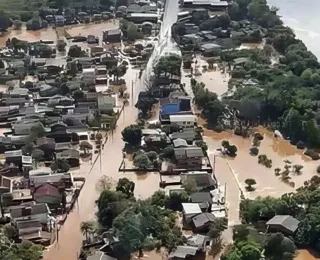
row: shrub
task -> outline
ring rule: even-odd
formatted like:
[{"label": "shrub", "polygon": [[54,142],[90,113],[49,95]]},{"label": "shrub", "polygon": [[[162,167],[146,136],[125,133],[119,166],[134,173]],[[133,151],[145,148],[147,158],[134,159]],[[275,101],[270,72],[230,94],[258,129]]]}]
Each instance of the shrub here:
[{"label": "shrub", "polygon": [[319,173],[320,175],[320,166],[318,166],[317,169],[317,173]]},{"label": "shrub", "polygon": [[300,140],[299,140],[296,145],[297,147],[297,149],[305,149],[306,145],[305,147],[305,143]]},{"label": "shrub", "polygon": [[320,158],[319,154],[313,150],[312,149],[308,149],[304,154],[307,156],[311,157],[313,161],[314,160],[319,160]]},{"label": "shrub", "polygon": [[254,134],[254,138],[256,138],[260,141],[264,139],[263,135],[261,133],[257,132]]},{"label": "shrub", "polygon": [[257,156],[259,153],[259,149],[255,147],[251,147],[253,148],[250,148],[250,154],[253,156]]}]

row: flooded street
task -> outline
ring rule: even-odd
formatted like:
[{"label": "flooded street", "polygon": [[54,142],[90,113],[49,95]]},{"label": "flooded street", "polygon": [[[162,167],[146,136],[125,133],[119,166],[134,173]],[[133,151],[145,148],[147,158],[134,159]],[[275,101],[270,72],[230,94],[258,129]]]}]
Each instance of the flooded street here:
[{"label": "flooded street", "polygon": [[43,29],[35,31],[26,30],[26,27],[22,27],[22,29],[20,30],[11,30],[6,34],[4,36],[0,37],[0,45],[1,47],[6,45],[7,38],[11,38],[16,37],[17,39],[26,41],[35,42],[40,40],[51,40],[56,41],[56,33],[54,29],[50,28]]}]

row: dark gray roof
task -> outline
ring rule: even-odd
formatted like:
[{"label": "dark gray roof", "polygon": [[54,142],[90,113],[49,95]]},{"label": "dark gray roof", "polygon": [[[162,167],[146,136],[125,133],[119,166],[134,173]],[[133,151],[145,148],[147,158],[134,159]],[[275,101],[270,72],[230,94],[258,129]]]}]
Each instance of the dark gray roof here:
[{"label": "dark gray roof", "polygon": [[170,137],[172,140],[180,138],[179,139],[191,140],[192,142],[196,137],[196,132],[192,131],[188,131],[186,132],[177,132],[173,133]]},{"label": "dark gray roof", "polygon": [[295,232],[297,229],[300,222],[296,219],[289,215],[276,215],[265,224],[270,225],[278,225],[282,226],[288,230],[292,232]]},{"label": "dark gray roof", "polygon": [[192,219],[192,221],[195,227],[200,227],[208,223],[215,221],[215,218],[213,214],[209,213],[204,213],[200,214],[196,216]]},{"label": "dark gray roof", "polygon": [[207,242],[205,241],[210,241],[210,237],[204,235],[198,234],[194,235],[192,235],[192,236],[188,238],[187,243],[188,246],[192,246],[200,248]]},{"label": "dark gray roof", "polygon": [[210,192],[196,192],[192,194],[191,193],[190,198],[191,202],[196,203],[208,202],[212,204],[212,198]]},{"label": "dark gray roof", "polygon": [[196,158],[203,157],[204,155],[202,149],[199,147],[193,146],[195,147],[179,148],[175,148],[174,151],[176,159],[181,159]]}]

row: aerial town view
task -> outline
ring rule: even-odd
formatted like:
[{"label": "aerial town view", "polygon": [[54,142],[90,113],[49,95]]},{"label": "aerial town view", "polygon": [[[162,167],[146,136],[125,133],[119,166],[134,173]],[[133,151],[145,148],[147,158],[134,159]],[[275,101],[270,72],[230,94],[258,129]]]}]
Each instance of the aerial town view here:
[{"label": "aerial town view", "polygon": [[320,75],[319,50],[320,31],[316,17],[320,11],[320,1],[272,0],[0,0],[0,260],[128,260],[132,259],[177,260],[320,260]]}]

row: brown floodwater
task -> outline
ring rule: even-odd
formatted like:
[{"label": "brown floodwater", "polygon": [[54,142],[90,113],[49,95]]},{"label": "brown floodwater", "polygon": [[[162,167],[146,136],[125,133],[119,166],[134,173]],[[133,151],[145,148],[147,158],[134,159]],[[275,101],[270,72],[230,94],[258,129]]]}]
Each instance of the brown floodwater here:
[{"label": "brown floodwater", "polygon": [[[257,183],[255,191],[245,194],[249,197],[264,196],[280,196],[284,193],[293,191],[297,188],[303,185],[304,181],[308,180],[313,176],[317,174],[316,170],[319,162],[310,160],[307,156],[302,155],[302,151],[291,145],[285,140],[279,140],[266,130],[260,127],[256,130],[264,134],[264,140],[262,140],[259,149],[259,154],[265,154],[268,158],[272,160],[272,168],[267,168],[259,164],[257,156],[252,156],[248,153],[252,145],[252,140],[248,138],[244,138],[235,135],[231,132],[216,133],[209,130],[204,130],[204,135],[208,137],[209,149],[214,150],[220,146],[222,140],[228,140],[231,144],[235,144],[238,149],[237,156],[234,158],[223,157],[223,160],[216,160],[216,168],[220,163],[227,161],[228,165],[233,169],[241,187],[242,188],[246,187],[244,181],[249,178],[255,179]],[[284,160],[289,160],[292,165],[298,164],[303,166],[302,174],[300,175],[291,174],[291,181],[295,183],[295,188],[289,186],[289,185],[282,182],[274,175],[274,169],[278,167],[282,169],[285,165]],[[217,171],[217,175],[222,174]]]},{"label": "brown floodwater", "polygon": [[56,34],[55,30],[50,27],[45,29],[34,31],[26,30],[26,27],[22,27],[22,29],[20,30],[11,30],[10,28],[9,32],[4,35],[5,36],[0,37],[0,46],[5,46],[7,39],[10,38],[16,37],[17,39],[31,42],[35,42],[40,40],[51,40],[55,41],[56,39]]},{"label": "brown floodwater", "polygon": [[298,255],[297,256],[295,259],[296,260],[320,260],[320,255],[317,253],[311,250],[307,250],[303,249],[304,250],[297,250]]}]

